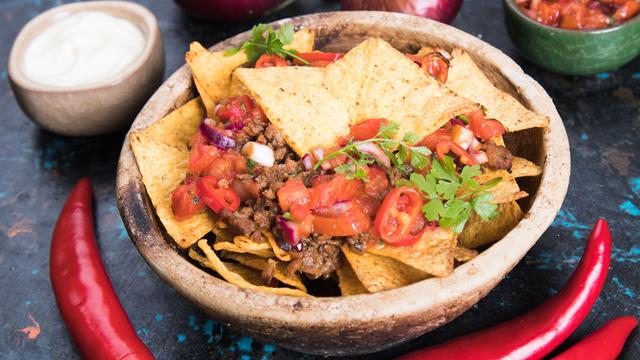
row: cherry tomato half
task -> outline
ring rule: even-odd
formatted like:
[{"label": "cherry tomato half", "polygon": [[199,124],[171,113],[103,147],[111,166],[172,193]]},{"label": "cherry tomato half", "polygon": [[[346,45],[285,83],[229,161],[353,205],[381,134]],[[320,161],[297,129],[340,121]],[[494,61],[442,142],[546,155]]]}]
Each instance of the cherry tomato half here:
[{"label": "cherry tomato half", "polygon": [[423,203],[421,195],[417,189],[409,186],[396,187],[388,193],[377,212],[375,220],[375,228],[381,239],[389,243],[411,242],[415,242],[419,236],[420,230],[416,231],[417,223],[424,220],[419,219],[422,217],[421,210]]},{"label": "cherry tomato half", "polygon": [[198,196],[210,209],[219,214],[224,208],[230,211],[234,211],[238,209],[240,204],[240,199],[237,193],[233,190],[229,188],[222,188],[218,186],[218,179],[212,176],[206,176],[198,179],[196,182],[196,189]]},{"label": "cherry tomato half", "polygon": [[498,121],[493,119],[485,119],[484,113],[480,110],[476,110],[468,115],[469,121],[469,127],[473,132],[475,136],[480,138],[485,141],[497,136],[503,135],[506,131],[505,127]]},{"label": "cherry tomato half", "polygon": [[342,214],[336,217],[313,216],[313,231],[319,234],[330,236],[352,236],[368,230],[370,226],[371,221],[368,215],[363,210],[359,204],[353,201],[350,201],[344,204],[349,207]]},{"label": "cherry tomato half", "polygon": [[263,54],[260,58],[256,61],[255,68],[276,67],[280,67],[289,66],[289,63],[284,59],[276,55]]},{"label": "cherry tomato half", "polygon": [[425,56],[422,60],[422,67],[426,72],[437,80],[441,83],[446,83],[448,76],[448,69],[449,67],[445,59],[440,55],[436,53],[432,53]]}]

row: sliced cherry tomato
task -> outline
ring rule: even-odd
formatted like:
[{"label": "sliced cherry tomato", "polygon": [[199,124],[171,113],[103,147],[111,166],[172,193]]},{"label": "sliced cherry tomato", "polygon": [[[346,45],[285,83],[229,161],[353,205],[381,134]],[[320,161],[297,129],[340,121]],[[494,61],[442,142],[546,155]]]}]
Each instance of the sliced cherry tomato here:
[{"label": "sliced cherry tomato", "polygon": [[417,54],[405,54],[405,58],[406,57],[411,60],[415,63],[419,65],[423,64],[422,63],[423,56],[421,56]]},{"label": "sliced cherry tomato", "polygon": [[432,53],[425,56],[422,60],[422,67],[426,72],[437,80],[441,83],[446,83],[448,76],[448,65],[445,59],[441,56],[435,53]]},{"label": "sliced cherry tomato", "polygon": [[382,125],[386,125],[390,122],[386,119],[382,118],[371,118],[373,119],[368,119],[350,127],[350,132],[351,136],[356,140],[360,141],[370,139],[377,135]]},{"label": "sliced cherry tomato", "polygon": [[424,137],[419,144],[428,148],[432,151],[436,151],[436,145],[443,141],[451,141],[452,137],[450,129],[444,128],[440,128],[433,133]]},{"label": "sliced cherry tomato", "polygon": [[302,221],[311,213],[309,203],[310,205],[310,192],[300,180],[288,180],[277,192],[278,201],[280,206],[283,211],[289,211],[295,220]]},{"label": "sliced cherry tomato", "polygon": [[198,145],[192,149],[189,156],[188,171],[192,174],[196,175],[200,175],[204,174],[209,171],[210,168],[215,159],[221,155],[221,151],[217,147],[209,145]]},{"label": "sliced cherry tomato", "polygon": [[348,202],[349,208],[344,213],[337,217],[313,216],[313,231],[319,234],[330,236],[352,236],[368,230],[370,226],[371,222],[370,218],[356,202]]},{"label": "sliced cherry tomato", "polygon": [[362,190],[362,181],[358,180],[348,180],[344,174],[336,174],[331,181],[321,184],[311,189],[310,205],[312,209],[328,207],[338,202],[354,199],[358,192]]},{"label": "sliced cherry tomato", "polygon": [[505,127],[498,121],[493,119],[485,119],[484,113],[480,110],[476,110],[468,115],[469,121],[469,127],[473,132],[475,136],[480,138],[485,141],[497,136],[503,135],[506,131]]},{"label": "sliced cherry tomato", "polygon": [[216,108],[215,114],[220,120],[227,121],[235,121],[241,119],[254,108],[253,103],[251,99],[246,95],[239,96],[228,98],[221,101]]},{"label": "sliced cherry tomato", "polygon": [[189,218],[194,215],[204,211],[204,204],[197,195],[195,183],[191,182],[188,184],[183,184],[178,186],[172,193],[172,207],[174,215],[179,222]]},{"label": "sliced cherry tomato", "polygon": [[438,143],[436,147],[436,153],[439,159],[443,159],[447,153],[452,152],[458,156],[461,163],[465,165],[476,165],[477,163],[470,154],[459,145],[451,141],[443,141]]},{"label": "sliced cherry tomato", "polygon": [[369,166],[367,175],[368,181],[364,185],[364,191],[368,196],[376,198],[380,198],[385,191],[389,185],[389,181],[386,172],[375,166]]},{"label": "sliced cherry tomato", "polygon": [[418,190],[410,186],[396,187],[388,193],[377,212],[375,220],[375,228],[381,239],[389,243],[411,242],[415,236],[416,222],[424,221],[420,219],[423,202],[422,198]]},{"label": "sliced cherry tomato", "polygon": [[218,179],[212,176],[206,176],[198,179],[196,182],[196,188],[198,196],[210,209],[219,214],[224,208],[230,211],[234,211],[238,209],[240,205],[240,199],[237,193],[230,188],[222,188],[218,186]]},{"label": "sliced cherry tomato", "polygon": [[276,55],[263,54],[260,58],[256,61],[255,68],[276,67],[282,67],[290,65],[286,60]]},{"label": "sliced cherry tomato", "polygon": [[297,53],[296,55],[304,60],[308,62],[308,64],[305,64],[299,60],[294,58],[293,62],[297,65],[307,65],[311,66],[320,67],[330,64],[343,57],[345,55],[342,53],[332,53],[328,52],[314,51],[315,52],[301,53]]}]

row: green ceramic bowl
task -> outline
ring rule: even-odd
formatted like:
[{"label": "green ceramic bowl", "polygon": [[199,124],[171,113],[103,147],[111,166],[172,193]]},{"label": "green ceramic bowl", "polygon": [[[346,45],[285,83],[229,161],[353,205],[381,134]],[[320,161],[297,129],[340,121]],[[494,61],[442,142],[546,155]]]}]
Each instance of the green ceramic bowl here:
[{"label": "green ceramic bowl", "polygon": [[556,28],[541,24],[529,18],[518,9],[513,0],[503,0],[506,24],[509,35],[524,57],[543,68],[558,73],[568,75],[592,75],[597,73],[616,69],[629,62],[640,54],[640,15],[615,27],[597,30],[568,30]]}]

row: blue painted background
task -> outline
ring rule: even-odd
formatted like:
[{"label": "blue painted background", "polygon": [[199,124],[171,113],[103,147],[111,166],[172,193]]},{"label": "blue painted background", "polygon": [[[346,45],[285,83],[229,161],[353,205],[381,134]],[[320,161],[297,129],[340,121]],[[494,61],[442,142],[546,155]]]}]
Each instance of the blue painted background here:
[{"label": "blue painted background", "polygon": [[[115,206],[114,176],[118,156],[124,133],[95,138],[65,138],[42,131],[28,121],[17,106],[7,80],[7,57],[14,38],[28,19],[53,6],[67,1],[33,0],[0,0],[0,110],[0,303],[0,359],[72,359],[78,356],[59,316],[48,280],[48,257],[50,233],[65,196],[80,176],[90,175],[96,193],[98,238],[108,272],[140,336],[160,359],[189,359],[212,358],[250,359],[314,358],[259,342],[230,331],[205,316],[161,281],[138,255],[128,238]],[[530,309],[561,288],[578,262],[590,227],[599,216],[610,220],[614,236],[614,250],[609,280],[591,315],[564,346],[577,341],[612,317],[628,314],[640,315],[640,165],[640,60],[636,61],[617,71],[584,78],[562,77],[545,72],[519,58],[505,32],[500,1],[467,0],[454,25],[487,41],[510,55],[550,93],[566,125],[572,149],[572,180],[565,204],[551,227],[526,257],[490,295],[453,322],[412,342],[368,358],[387,358],[506,320]],[[189,19],[170,1],[140,1],[157,15],[165,40],[168,75],[184,63],[183,56],[190,41],[197,40],[208,45],[249,28],[251,23],[217,26]],[[306,13],[339,9],[338,1],[299,0],[285,10],[261,20],[266,21]],[[640,346],[636,329],[623,354],[623,359],[640,359]]]}]

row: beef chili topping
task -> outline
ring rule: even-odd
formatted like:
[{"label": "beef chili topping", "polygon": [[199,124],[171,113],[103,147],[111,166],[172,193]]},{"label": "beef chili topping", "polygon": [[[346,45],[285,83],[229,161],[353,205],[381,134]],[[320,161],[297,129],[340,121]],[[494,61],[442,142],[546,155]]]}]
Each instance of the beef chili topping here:
[{"label": "beef chili topping", "polygon": [[[434,133],[422,139],[412,134],[405,134],[402,140],[394,139],[399,126],[384,119],[368,119],[352,127],[350,136],[339,145],[328,149],[316,149],[300,158],[286,144],[283,134],[269,122],[259,106],[246,95],[224,99],[215,109],[216,120],[205,119],[191,142],[187,179],[172,192],[172,203],[175,216],[181,220],[209,209],[216,213],[237,233],[262,242],[261,231],[268,231],[274,234],[280,247],[292,255],[287,271],[304,273],[309,279],[328,278],[342,263],[340,246],[345,244],[361,254],[373,243],[383,242],[395,246],[408,246],[418,241],[423,234],[441,225],[452,228],[465,226],[458,215],[454,218],[437,208],[448,206],[450,200],[464,201],[452,194],[442,197],[434,192],[425,187],[432,171],[439,167],[448,174],[450,183],[465,174],[477,175],[481,172],[479,164],[492,169],[510,169],[512,156],[506,148],[496,145],[495,139],[506,131],[497,120],[486,119],[482,110],[458,116]],[[263,277],[271,281],[272,269],[263,273]]]}]

